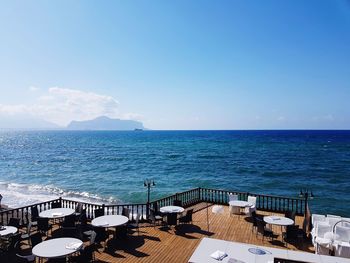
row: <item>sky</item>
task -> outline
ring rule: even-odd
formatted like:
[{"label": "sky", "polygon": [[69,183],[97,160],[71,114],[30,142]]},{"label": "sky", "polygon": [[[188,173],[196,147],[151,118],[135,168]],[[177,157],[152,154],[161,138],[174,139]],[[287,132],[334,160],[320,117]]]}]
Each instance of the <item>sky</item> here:
[{"label": "sky", "polygon": [[192,0],[78,1],[20,1],[1,1],[0,19],[0,127],[7,126],[10,119],[20,125],[25,121],[43,120],[63,127],[73,120],[87,120],[103,115],[115,118],[140,120],[146,128],[166,130],[237,129],[350,129],[350,0],[312,0],[260,1],[222,0],[218,1]]}]

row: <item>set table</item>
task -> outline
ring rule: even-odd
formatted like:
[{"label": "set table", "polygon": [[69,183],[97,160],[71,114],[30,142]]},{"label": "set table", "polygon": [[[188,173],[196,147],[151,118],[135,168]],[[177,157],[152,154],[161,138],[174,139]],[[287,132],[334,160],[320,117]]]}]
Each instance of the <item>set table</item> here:
[{"label": "set table", "polygon": [[272,225],[287,226],[295,224],[293,223],[295,222],[291,219],[286,217],[280,216],[264,216],[263,220],[264,220],[265,223]]},{"label": "set table", "polygon": [[96,227],[103,227],[107,228],[110,227],[114,227],[126,224],[129,220],[126,216],[120,215],[106,215],[95,218],[91,222],[91,224]]},{"label": "set table", "polygon": [[[286,217],[280,216],[264,216],[263,220],[264,220],[265,223],[272,225],[276,225],[281,226],[281,232],[283,232],[283,227],[287,227],[287,226],[295,224],[293,223],[295,222],[291,219]],[[283,234],[282,236],[282,241],[283,239]]]},{"label": "set table", "polygon": [[[276,258],[288,259],[293,262],[298,261],[304,262],[335,263],[350,263],[350,259],[331,256],[327,256],[304,252],[268,247],[252,245],[252,244],[241,243],[209,238],[204,237],[192,255],[188,262],[195,263],[242,263],[273,263]],[[227,255],[220,262],[210,256],[217,251],[223,252]]]},{"label": "set table", "polygon": [[[251,207],[253,204],[249,202],[245,201],[237,200],[233,200],[235,201],[230,201],[229,204],[230,206],[242,208]],[[240,210],[239,213],[240,215]]]},{"label": "set table", "polygon": [[183,207],[177,206],[163,206],[165,207],[161,207],[159,211],[164,214],[167,214],[167,223],[169,226],[172,225],[176,225],[177,223],[177,214],[184,212],[185,209]]},{"label": "set table", "polygon": [[76,252],[83,246],[83,242],[81,240],[74,238],[54,238],[56,239],[52,239],[44,241],[40,243],[33,247],[32,252],[32,254],[38,257],[43,258],[52,258],[65,257],[72,254]]},{"label": "set table", "polygon": [[4,229],[0,230],[0,236],[4,236],[12,234],[14,234],[19,230],[15,227],[11,226],[4,226]]},{"label": "set table", "polygon": [[74,214],[75,210],[74,209],[66,208],[53,208],[55,209],[51,209],[43,211],[39,214],[39,217],[52,219],[57,218],[62,218],[66,216],[68,216]]}]

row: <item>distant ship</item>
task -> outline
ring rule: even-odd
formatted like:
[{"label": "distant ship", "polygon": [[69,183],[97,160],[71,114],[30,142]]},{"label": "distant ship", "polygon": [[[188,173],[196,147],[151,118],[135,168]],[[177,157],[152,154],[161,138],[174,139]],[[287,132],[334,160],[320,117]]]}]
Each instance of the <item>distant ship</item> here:
[{"label": "distant ship", "polygon": [[143,131],[143,129],[137,128],[135,128],[134,131]]}]

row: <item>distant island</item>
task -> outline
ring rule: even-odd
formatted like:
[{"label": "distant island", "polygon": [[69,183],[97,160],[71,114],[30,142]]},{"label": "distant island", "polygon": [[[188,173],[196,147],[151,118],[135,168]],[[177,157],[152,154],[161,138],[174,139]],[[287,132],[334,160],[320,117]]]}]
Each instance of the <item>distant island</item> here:
[{"label": "distant island", "polygon": [[101,116],[91,120],[81,121],[72,121],[65,127],[59,126],[53,123],[40,119],[35,118],[31,118],[27,116],[21,116],[21,118],[5,118],[2,116],[0,116],[0,130],[108,130],[141,131],[145,130],[142,122],[131,120],[113,119],[105,116]]},{"label": "distant island", "polygon": [[67,127],[68,130],[143,130],[144,128],[142,123],[138,121],[130,120],[113,119],[105,116],[101,116],[96,118],[92,120],[82,121],[72,121]]}]

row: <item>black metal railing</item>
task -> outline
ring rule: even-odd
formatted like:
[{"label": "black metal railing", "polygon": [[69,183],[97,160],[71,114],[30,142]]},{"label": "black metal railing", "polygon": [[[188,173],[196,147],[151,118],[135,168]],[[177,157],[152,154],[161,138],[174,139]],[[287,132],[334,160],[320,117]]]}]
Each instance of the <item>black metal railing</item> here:
[{"label": "black metal railing", "polygon": [[30,214],[30,208],[36,206],[40,212],[51,208],[53,203],[59,203],[62,207],[75,209],[75,208],[79,202],[86,209],[87,217],[90,219],[94,218],[94,210],[96,209],[103,208],[106,215],[117,214],[121,214],[124,207],[130,210],[130,220],[134,220],[137,214],[140,214],[142,220],[146,220],[148,216],[148,209],[157,203],[158,207],[172,205],[175,200],[179,200],[182,202],[182,206],[186,208],[202,202],[206,202],[210,203],[228,205],[229,194],[237,194],[240,200],[247,200],[248,196],[253,196],[257,197],[256,207],[259,210],[275,212],[285,212],[289,210],[295,211],[297,215],[304,215],[307,199],[269,195],[257,194],[246,192],[233,191],[205,188],[196,188],[171,195],[148,203],[132,204],[118,204],[114,205],[96,204],[72,200],[61,198],[22,207],[0,211],[0,223],[7,224],[10,218],[13,217],[20,218],[21,225],[27,224],[29,216],[27,218],[26,214]]}]

